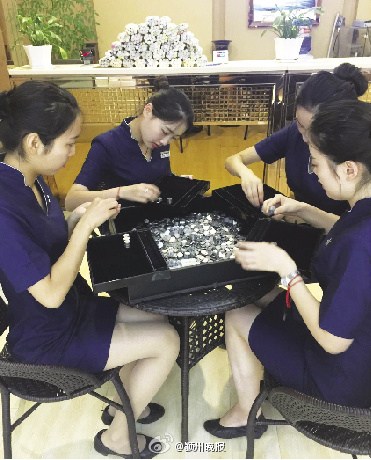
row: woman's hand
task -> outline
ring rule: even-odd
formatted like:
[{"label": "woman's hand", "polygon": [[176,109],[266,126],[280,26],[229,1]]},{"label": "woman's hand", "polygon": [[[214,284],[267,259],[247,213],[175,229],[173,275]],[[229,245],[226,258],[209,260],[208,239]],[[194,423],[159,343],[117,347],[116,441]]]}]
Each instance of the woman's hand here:
[{"label": "woman's hand", "polygon": [[111,218],[116,218],[121,209],[121,205],[113,198],[102,199],[100,198],[96,198],[90,203],[85,203],[77,208],[76,209],[80,215],[79,226],[85,226],[90,233],[97,227],[99,227],[102,223]]},{"label": "woman's hand", "polygon": [[80,205],[73,210],[70,215],[69,218],[76,222],[78,222],[83,214],[85,214],[85,213],[87,209],[91,204],[90,200],[89,202],[86,202]]},{"label": "woman's hand", "polygon": [[81,217],[86,211],[87,207],[90,206],[91,202],[85,202],[74,209],[69,215],[67,219],[67,221],[69,234],[70,236],[74,228],[79,221]]},{"label": "woman's hand", "polygon": [[256,207],[260,207],[264,200],[264,195],[263,184],[262,180],[258,177],[248,168],[244,167],[245,169],[244,174],[241,173],[241,186],[248,200],[252,205]]},{"label": "woman's hand", "polygon": [[277,220],[281,220],[287,216],[296,217],[300,217],[299,215],[303,208],[303,203],[290,198],[283,196],[285,195],[277,194],[272,198],[268,199],[263,203],[261,210],[263,213]]},{"label": "woman's hand", "polygon": [[36,300],[47,308],[59,308],[63,302],[75,279],[80,268],[86,249],[90,235],[94,229],[103,223],[107,219],[116,217],[121,207],[114,198],[101,199],[96,197],[91,203],[86,203],[75,210],[75,218],[80,217],[78,221],[67,245],[63,253],[52,266],[50,274],[27,289]]},{"label": "woman's hand", "polygon": [[235,259],[237,263],[239,263],[244,270],[253,271],[269,271],[278,273],[282,277],[283,277],[297,269],[296,264],[286,252],[274,243],[260,242],[239,242],[235,248]]},{"label": "woman's hand", "polygon": [[139,184],[135,184],[128,186],[124,186],[120,187],[119,198],[142,203],[152,202],[157,200],[160,195],[160,190],[156,185],[152,184],[141,183]]}]

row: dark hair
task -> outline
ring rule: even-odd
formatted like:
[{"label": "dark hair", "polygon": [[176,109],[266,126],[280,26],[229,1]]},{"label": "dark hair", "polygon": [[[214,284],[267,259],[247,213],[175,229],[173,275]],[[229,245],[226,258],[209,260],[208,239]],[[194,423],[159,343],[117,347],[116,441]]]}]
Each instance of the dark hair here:
[{"label": "dark hair", "polygon": [[74,121],[80,112],[76,99],[66,90],[52,83],[32,80],[25,82],[9,91],[0,93],[0,140],[4,151],[11,152],[18,150],[19,155],[24,155],[21,146],[22,140],[27,133],[37,133],[45,146],[49,145],[59,136],[65,132]]},{"label": "dark hair", "polygon": [[345,161],[353,161],[363,163],[371,173],[371,104],[355,100],[349,100],[345,101],[336,101],[319,105],[313,117],[310,128],[310,137],[311,143],[315,145],[318,150],[330,158],[334,163],[339,164]]},{"label": "dark hair", "polygon": [[321,103],[348,99],[355,100],[367,90],[368,86],[367,80],[360,70],[360,69],[349,63],[344,63],[334,69],[333,73],[322,71],[312,75],[303,83],[296,100],[296,105],[310,111],[314,110],[317,105]]},{"label": "dark hair", "polygon": [[154,80],[155,93],[147,100],[147,103],[152,103],[152,111],[153,115],[161,120],[168,122],[173,122],[184,121],[187,126],[187,130],[191,129],[194,118],[194,115],[191,103],[190,101],[184,92],[178,89],[170,87],[166,77],[161,76]]}]

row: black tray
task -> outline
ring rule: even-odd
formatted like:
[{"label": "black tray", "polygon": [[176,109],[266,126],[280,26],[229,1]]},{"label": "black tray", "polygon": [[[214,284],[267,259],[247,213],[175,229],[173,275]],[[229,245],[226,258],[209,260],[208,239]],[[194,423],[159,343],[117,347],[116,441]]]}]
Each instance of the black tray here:
[{"label": "black tray", "polygon": [[[240,185],[236,183],[236,185],[229,186],[217,189],[212,192],[212,196],[218,197],[219,198],[233,208],[236,209],[241,217],[250,216],[262,217],[265,216],[261,213],[260,208],[254,207],[247,199]],[[264,200],[274,197],[277,191],[264,183],[263,188],[264,196]]]},{"label": "black tray", "polygon": [[[226,260],[176,269],[169,269],[157,246],[147,225],[141,218],[136,227],[127,232],[130,236],[130,248],[126,247],[123,238],[123,232],[112,235],[105,235],[89,239],[87,250],[88,261],[94,293],[107,292],[125,287],[128,292],[128,297],[131,302],[174,295],[174,293],[188,292],[243,281],[251,278],[264,280],[272,278],[272,274],[267,272],[246,272],[233,260]],[[198,197],[193,200],[190,207],[187,207],[188,212],[207,212],[219,210],[226,212],[236,219],[234,210],[228,213],[229,205],[213,197],[202,198]],[[246,236],[254,226],[256,219],[248,217],[239,221],[242,234]],[[170,217],[184,216],[184,210],[176,207],[167,207],[167,211],[172,213]],[[164,207],[156,207],[156,212],[151,215],[155,221],[164,217]]]},{"label": "black tray", "polygon": [[152,237],[150,232],[144,236],[142,230],[135,229],[129,232],[132,242],[130,248],[126,248],[121,234],[111,235],[89,239],[88,245],[88,261],[94,293],[109,292],[117,289],[126,288],[130,302],[159,298],[173,295],[177,293],[191,292],[207,288],[221,286],[250,279],[271,279],[273,273],[263,272],[246,272],[233,260],[227,260],[189,267],[169,270]]},{"label": "black tray", "polygon": [[[310,271],[311,259],[319,244],[324,234],[324,230],[312,227],[306,224],[297,224],[274,220],[261,213],[260,209],[253,206],[247,199],[240,185],[238,184],[214,190],[212,194],[228,204],[234,211],[235,216],[239,215],[242,221],[249,217],[256,218],[256,222],[247,236],[247,241],[260,241],[275,242],[289,254],[295,261],[299,269],[306,278],[310,279]],[[264,200],[274,197],[278,192],[270,186],[263,184]]]},{"label": "black tray", "polygon": [[[191,179],[173,175],[165,177],[157,184],[161,193],[159,202],[143,204],[126,200],[120,200],[121,207],[121,211],[115,220],[116,232],[126,232],[141,223],[147,219],[151,220],[163,217],[169,217],[177,215],[182,212],[185,214],[189,212],[189,207],[191,203],[201,197],[210,187],[210,181]],[[100,230],[102,234],[110,234],[108,223],[101,225]]]},{"label": "black tray", "polygon": [[[88,260],[94,293],[105,292],[123,288],[127,289],[128,297],[131,302],[174,295],[176,293],[187,292],[239,282],[249,279],[271,280],[272,273],[264,272],[249,272],[244,270],[233,260],[226,260],[176,269],[169,269],[141,215],[137,223],[129,222],[132,226],[130,230],[131,241],[130,248],[125,247],[122,234],[108,235],[90,239],[87,248]],[[222,198],[223,193],[220,188],[218,193],[206,198],[196,197],[187,207],[187,212],[205,212],[221,210],[238,220],[242,235],[249,241],[264,241],[275,242],[289,253],[297,263],[299,269],[308,275],[312,256],[324,232],[305,225],[292,224],[263,217],[259,209],[246,207],[242,210],[236,205],[232,205]],[[184,216],[184,209],[176,206],[168,207],[156,207],[150,217],[156,220],[165,217]],[[233,196],[233,191],[227,187],[228,193]]]},{"label": "black tray", "polygon": [[288,253],[296,263],[298,268],[306,280],[309,281],[311,276],[310,271],[311,262],[313,255],[316,251],[324,234],[324,230],[312,227],[305,224],[297,224],[274,220],[269,218],[260,218],[255,223],[253,227],[247,236],[247,241],[259,241],[274,242]]}]

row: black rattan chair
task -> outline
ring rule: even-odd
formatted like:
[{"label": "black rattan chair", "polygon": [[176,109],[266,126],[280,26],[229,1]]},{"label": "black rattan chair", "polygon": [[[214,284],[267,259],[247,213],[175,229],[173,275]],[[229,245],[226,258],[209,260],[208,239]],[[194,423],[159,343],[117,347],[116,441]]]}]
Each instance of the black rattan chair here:
[{"label": "black rattan chair", "polygon": [[[371,409],[364,409],[333,404],[299,392],[290,388],[277,385],[266,373],[261,391],[254,403],[249,415],[247,423],[247,445],[246,458],[254,458],[254,425],[290,425],[307,437],[322,445],[344,453],[351,454],[354,459],[359,455],[371,455]],[[266,399],[280,412],[284,420],[267,419],[266,421],[256,421],[256,414]]]},{"label": "black rattan chair", "polygon": [[[87,394],[91,395],[125,413],[128,421],[130,444],[134,458],[140,458],[138,450],[135,421],[129,398],[121,382],[119,375],[120,367],[97,374],[92,374],[75,369],[57,366],[24,364],[12,360],[5,347],[0,354],[0,384],[2,413],[4,458],[12,458],[12,448],[11,439],[12,433],[40,404],[67,400]],[[24,414],[12,423],[10,416],[10,394],[25,400],[35,402]],[[108,381],[112,382],[119,396],[121,405],[94,391]],[[0,297],[0,336],[6,331],[8,325],[7,316],[7,305]]]}]

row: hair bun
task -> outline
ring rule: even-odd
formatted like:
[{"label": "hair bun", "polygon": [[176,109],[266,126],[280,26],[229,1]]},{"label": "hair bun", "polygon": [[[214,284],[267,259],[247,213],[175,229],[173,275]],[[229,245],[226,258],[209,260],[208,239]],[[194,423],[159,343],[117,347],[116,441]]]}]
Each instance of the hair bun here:
[{"label": "hair bun", "polygon": [[368,87],[368,82],[367,80],[359,68],[349,63],[344,63],[339,66],[335,68],[333,72],[335,76],[342,80],[347,81],[353,85],[355,89],[357,96],[364,94]]},{"label": "hair bun", "polygon": [[164,89],[169,89],[170,86],[166,76],[160,76],[154,79],[153,84],[155,91],[158,91]]}]

